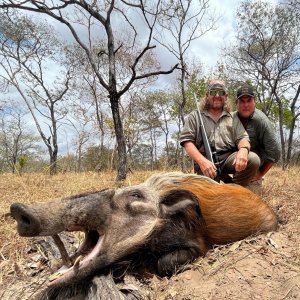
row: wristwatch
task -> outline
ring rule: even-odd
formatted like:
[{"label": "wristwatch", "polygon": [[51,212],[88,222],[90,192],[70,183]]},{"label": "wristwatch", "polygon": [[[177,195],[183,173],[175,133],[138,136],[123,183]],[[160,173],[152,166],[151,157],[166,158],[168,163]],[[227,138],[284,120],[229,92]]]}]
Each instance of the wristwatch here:
[{"label": "wristwatch", "polygon": [[248,151],[248,155],[250,151],[250,148],[247,146],[242,146],[241,148],[240,146],[240,150],[242,148],[246,148]]}]

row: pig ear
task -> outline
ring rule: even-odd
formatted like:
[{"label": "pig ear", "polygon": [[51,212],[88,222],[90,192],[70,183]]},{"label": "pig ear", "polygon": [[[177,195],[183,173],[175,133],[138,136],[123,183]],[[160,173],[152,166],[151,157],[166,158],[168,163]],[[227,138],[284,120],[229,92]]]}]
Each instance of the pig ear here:
[{"label": "pig ear", "polygon": [[196,195],[187,190],[181,189],[179,190],[173,190],[164,195],[160,201],[160,213],[161,217],[171,217],[175,215],[184,213],[188,211],[193,211],[193,213],[197,215],[198,218],[202,218],[201,209],[200,210],[199,200]]}]

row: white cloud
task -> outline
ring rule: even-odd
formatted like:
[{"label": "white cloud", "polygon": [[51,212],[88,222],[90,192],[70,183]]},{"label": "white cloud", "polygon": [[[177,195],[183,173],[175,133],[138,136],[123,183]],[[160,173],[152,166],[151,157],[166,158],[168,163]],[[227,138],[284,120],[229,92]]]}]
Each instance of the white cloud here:
[{"label": "white cloud", "polygon": [[202,38],[198,40],[192,45],[191,50],[192,55],[199,58],[203,64],[207,67],[214,67],[219,59],[220,51],[222,47],[229,42],[233,41],[235,36],[234,27],[235,23],[235,19],[234,17],[239,1],[229,1],[214,0],[210,2],[212,6],[215,9],[216,15],[221,16],[217,24],[217,29],[209,31]]},{"label": "white cloud", "polygon": [[[208,70],[214,67],[221,58],[221,49],[226,45],[232,44],[235,39],[236,31],[235,26],[236,28],[236,12],[239,6],[241,1],[235,0],[211,0],[210,4],[212,11],[215,11],[215,15],[221,17],[217,23],[217,29],[209,31],[205,35],[198,39],[192,42],[188,53],[189,57],[195,57],[199,61],[204,64],[204,67]],[[168,60],[167,58],[169,54],[164,53],[162,56],[159,52],[158,56],[162,64],[165,65]],[[161,80],[166,83],[168,80],[173,80],[175,76],[170,76]],[[276,5],[277,1],[275,0],[264,0]]]},{"label": "white cloud", "polygon": [[[210,2],[211,6],[220,17],[217,29],[210,31],[200,38],[192,43],[188,55],[195,58],[203,63],[208,68],[214,67],[219,59],[221,47],[234,41],[235,33],[235,14],[240,2],[236,0],[211,0]],[[172,55],[165,49],[160,46],[157,46],[157,56],[161,64],[163,70],[167,70],[176,63],[174,56]],[[161,75],[156,83],[156,88],[166,89],[167,88],[174,85],[177,76],[174,73],[170,75]],[[70,41],[74,40],[71,36],[69,31],[63,24],[53,20],[54,19],[47,19],[53,27],[54,27],[58,30],[65,40]],[[73,135],[70,129],[68,129],[66,134],[59,141],[59,145],[61,149],[66,148],[66,141],[71,139]],[[79,32],[80,38],[84,39],[88,37],[86,33],[81,27]],[[58,69],[53,68],[51,71],[51,80],[59,73]],[[141,33],[142,24],[142,20],[135,20],[141,25],[140,30]],[[16,97],[14,89],[12,91],[11,97]],[[277,2],[276,0],[267,0],[273,4]],[[28,125],[33,128],[35,126],[32,122]],[[32,16],[36,17],[39,16],[35,14]],[[39,18],[43,19],[44,15]]]}]

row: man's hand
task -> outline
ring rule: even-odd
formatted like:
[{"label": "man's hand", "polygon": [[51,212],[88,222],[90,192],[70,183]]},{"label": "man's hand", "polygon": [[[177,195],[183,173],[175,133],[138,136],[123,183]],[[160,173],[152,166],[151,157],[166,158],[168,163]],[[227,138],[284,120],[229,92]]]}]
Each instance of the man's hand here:
[{"label": "man's hand", "polygon": [[217,169],[215,165],[209,160],[204,157],[203,158],[200,164],[199,165],[199,166],[203,174],[204,175],[213,179],[217,176]]},{"label": "man's hand", "polygon": [[248,150],[245,148],[240,148],[237,153],[233,162],[234,167],[235,165],[235,170],[238,172],[245,170],[246,166],[247,168],[248,158]]},{"label": "man's hand", "polygon": [[184,143],[184,147],[187,153],[199,166],[204,176],[206,176],[213,179],[217,176],[217,169],[215,165],[199,152],[199,151],[196,147],[193,142],[189,141],[188,141]]}]

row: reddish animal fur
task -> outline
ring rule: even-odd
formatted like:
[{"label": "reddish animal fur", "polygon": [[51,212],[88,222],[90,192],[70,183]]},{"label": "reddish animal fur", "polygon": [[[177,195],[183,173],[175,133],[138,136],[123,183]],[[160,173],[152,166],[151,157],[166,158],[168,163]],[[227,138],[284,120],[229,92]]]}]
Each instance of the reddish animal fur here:
[{"label": "reddish animal fur", "polygon": [[169,191],[179,189],[185,189],[195,194],[199,200],[199,204],[206,224],[207,234],[207,242],[210,244],[224,244],[242,239],[253,234],[264,232],[272,231],[277,229],[277,218],[275,214],[268,204],[262,200],[259,196],[253,193],[249,190],[241,186],[233,184],[219,184],[198,176],[192,175],[185,175],[181,182],[166,184],[159,193],[163,194]]}]

